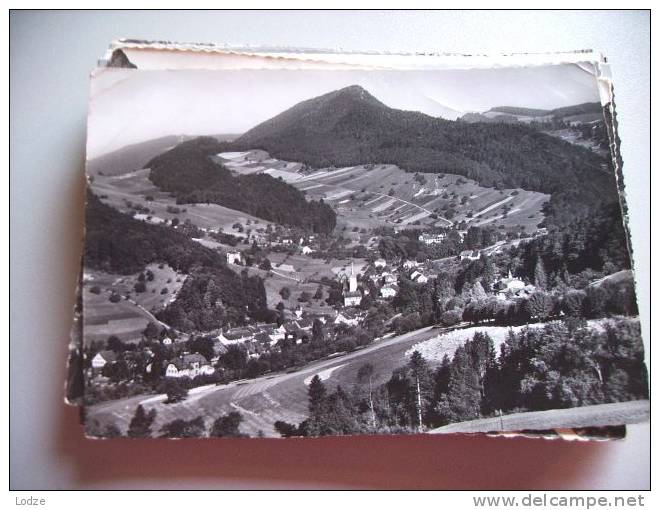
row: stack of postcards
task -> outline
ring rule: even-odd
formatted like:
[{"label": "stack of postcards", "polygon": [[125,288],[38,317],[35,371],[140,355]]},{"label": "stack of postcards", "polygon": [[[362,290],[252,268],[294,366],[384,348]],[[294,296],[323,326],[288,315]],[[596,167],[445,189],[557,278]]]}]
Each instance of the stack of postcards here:
[{"label": "stack of postcards", "polygon": [[68,403],[80,406],[85,433],[88,437],[306,437],[366,434],[478,434],[595,439],[624,438],[626,424],[649,420],[647,372],[635,291],[611,79],[605,59],[590,51],[554,54],[474,55],[350,53],[122,40],[114,42],[91,76],[86,165],[86,234],[69,358]]}]

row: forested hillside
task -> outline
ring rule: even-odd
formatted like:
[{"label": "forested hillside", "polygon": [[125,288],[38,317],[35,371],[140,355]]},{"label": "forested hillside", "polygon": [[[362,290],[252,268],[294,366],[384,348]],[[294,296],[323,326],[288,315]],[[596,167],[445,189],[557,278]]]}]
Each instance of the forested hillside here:
[{"label": "forested hillside", "polygon": [[[86,268],[121,274],[130,274],[142,271],[147,264],[155,262],[166,263],[175,269],[190,274],[176,300],[164,311],[164,318],[173,319],[173,326],[179,329],[199,329],[218,327],[225,321],[244,317],[246,309],[252,316],[260,316],[266,313],[266,297],[263,282],[259,277],[239,276],[227,267],[222,255],[195,242],[172,228],[150,224],[136,220],[104,204],[92,193],[88,191],[86,218],[87,225],[84,262]],[[199,296],[200,285],[217,289],[208,295],[208,307],[197,306],[204,301],[204,295]]]},{"label": "forested hillside", "polygon": [[214,203],[236,210],[245,212],[266,220],[289,226],[301,227],[316,232],[329,233],[335,228],[336,216],[332,208],[322,202],[307,201],[302,192],[280,180],[265,174],[235,176],[227,169],[211,160],[210,156],[226,150],[228,145],[209,137],[201,137],[180,144],[171,150],[151,160],[146,167],[151,169],[150,180],[161,189],[173,193],[179,203]]},{"label": "forested hillside", "polygon": [[609,162],[585,148],[569,144],[521,124],[455,122],[432,117],[418,112],[390,109],[359,86],[351,86],[301,103],[245,133],[231,145],[234,150],[262,149],[281,159],[303,162],[313,167],[347,166],[368,163],[393,163],[408,171],[458,174],[474,179],[481,185],[523,189],[553,194],[548,209],[549,221],[561,223],[599,203],[615,201],[617,196],[613,172],[608,171]]}]

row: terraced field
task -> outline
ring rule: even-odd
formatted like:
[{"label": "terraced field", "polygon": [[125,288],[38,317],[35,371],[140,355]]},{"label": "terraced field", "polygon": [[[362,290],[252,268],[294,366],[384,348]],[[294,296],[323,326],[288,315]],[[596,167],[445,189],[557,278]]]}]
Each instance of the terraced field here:
[{"label": "terraced field", "polygon": [[[249,151],[238,153],[221,153],[215,158],[236,173],[243,174],[263,172],[281,178],[306,193],[312,199],[322,199],[333,207],[338,215],[338,228],[357,241],[364,232],[379,226],[403,227],[428,226],[450,226],[461,219],[476,225],[491,224],[495,226],[514,227],[521,226],[532,233],[543,218],[541,207],[549,199],[549,195],[517,189],[498,190],[479,186],[476,182],[459,176],[447,174],[407,173],[395,165],[374,164],[340,168],[309,169],[299,163],[271,159],[265,151]],[[443,217],[449,207],[455,210],[455,215],[450,219]]]}]

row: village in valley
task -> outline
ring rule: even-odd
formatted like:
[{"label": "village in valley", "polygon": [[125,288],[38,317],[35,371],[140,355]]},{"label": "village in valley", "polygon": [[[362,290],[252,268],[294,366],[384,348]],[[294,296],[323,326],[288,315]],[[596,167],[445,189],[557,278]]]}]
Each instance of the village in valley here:
[{"label": "village in valley", "polygon": [[[440,261],[383,258],[378,250],[369,251],[365,259],[346,261],[346,266],[333,268],[336,273],[336,278],[306,281],[297,276],[306,259],[310,259],[322,249],[319,236],[311,235],[294,238],[295,234],[282,235],[283,228],[271,235],[260,227],[247,234],[243,242],[245,249],[230,248],[211,241],[204,243],[223,253],[229,267],[239,272],[257,266],[261,272],[270,272],[270,276],[281,275],[280,301],[276,306],[280,313],[276,322],[268,323],[255,322],[241,325],[227,325],[214,331],[198,332],[212,340],[212,356],[207,357],[189,351],[186,346],[195,333],[188,334],[176,331],[163,324],[161,344],[179,353],[167,361],[164,376],[170,378],[194,378],[201,375],[210,376],[214,373],[221,356],[232,346],[243,348],[248,360],[258,360],[264,353],[281,352],[283,347],[307,344],[312,340],[314,323],[332,336],[334,330],[360,326],[373,306],[379,303],[388,307],[399,292],[401,279],[418,287],[432,285],[444,266],[479,261],[486,250],[474,249],[461,250],[459,254]],[[510,271],[496,279],[484,293],[503,301],[514,298],[526,298],[534,293],[535,285],[512,275]],[[111,367],[120,361],[132,362],[134,351],[128,350],[120,353],[106,348],[96,353],[91,360],[90,376],[99,382],[108,379],[102,374],[111,372]],[[439,245],[445,240],[446,233],[414,231],[419,243],[425,246]],[[297,256],[297,268],[285,262],[273,266],[269,259],[270,252]],[[317,285],[315,293],[300,291],[294,302],[290,297],[299,285],[311,283]],[[383,323],[383,330],[392,335],[396,331],[396,314]],[[151,321],[141,334],[140,339],[149,338],[154,327]],[[203,233],[210,239],[228,235],[211,231]],[[502,241],[487,248],[491,250],[503,247],[506,243]],[[326,286],[335,294],[328,305]],[[468,232],[459,229],[458,234],[462,242]],[[296,303],[287,308],[282,303],[287,299]],[[235,224],[235,230],[240,232],[244,229]],[[175,293],[168,296],[171,301],[177,297]],[[148,363],[144,370],[149,371],[151,367]],[[255,261],[254,253],[261,254]],[[193,238],[198,242],[205,242],[199,238]],[[87,283],[94,283],[93,276]],[[543,235],[543,229],[535,235]]]}]

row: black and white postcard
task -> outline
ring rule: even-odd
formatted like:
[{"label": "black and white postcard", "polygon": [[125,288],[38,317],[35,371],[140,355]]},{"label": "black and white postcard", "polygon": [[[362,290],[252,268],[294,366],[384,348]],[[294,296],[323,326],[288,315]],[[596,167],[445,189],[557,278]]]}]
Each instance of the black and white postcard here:
[{"label": "black and white postcard", "polygon": [[292,437],[338,435],[520,431],[615,426],[649,419],[648,387],[626,222],[614,109],[593,62],[474,67],[398,68],[142,68],[126,52],[114,51],[112,60],[92,74],[88,127],[86,231],[82,280],[82,381],[85,430],[90,437]]}]

